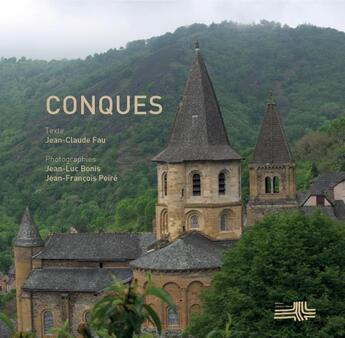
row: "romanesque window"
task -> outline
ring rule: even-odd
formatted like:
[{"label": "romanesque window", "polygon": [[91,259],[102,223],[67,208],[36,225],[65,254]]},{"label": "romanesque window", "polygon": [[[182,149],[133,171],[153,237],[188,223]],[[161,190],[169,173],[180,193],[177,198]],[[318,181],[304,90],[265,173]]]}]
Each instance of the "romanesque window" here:
[{"label": "romanesque window", "polygon": [[265,193],[271,193],[272,191],[271,186],[272,184],[271,179],[270,177],[266,177],[265,180]]},{"label": "romanesque window", "polygon": [[195,214],[191,216],[190,219],[190,228],[193,229],[198,229],[200,227],[199,223],[199,219],[197,214],[196,216]]},{"label": "romanesque window", "polygon": [[90,323],[91,321],[91,313],[90,311],[86,311],[84,314],[84,320],[86,323]]},{"label": "romanesque window", "polygon": [[168,211],[165,209],[164,209],[161,214],[161,233],[162,235],[167,234],[168,234]]},{"label": "romanesque window", "polygon": [[201,184],[200,175],[196,173],[192,175],[192,190],[193,196],[200,196],[201,194]]},{"label": "romanesque window", "polygon": [[162,184],[163,192],[163,196],[167,196],[168,185],[167,178],[167,174],[165,171],[162,175]]},{"label": "romanesque window", "polygon": [[53,319],[53,315],[51,311],[45,311],[43,314],[43,325],[44,333],[45,335],[50,333],[50,330],[53,329],[54,325]]},{"label": "romanesque window", "polygon": [[222,171],[218,176],[218,187],[219,195],[224,195],[226,191],[226,178],[224,173]]},{"label": "romanesque window", "polygon": [[178,314],[177,309],[171,308],[172,307],[168,307],[167,310],[167,322],[168,326],[178,326],[179,324],[179,318]]},{"label": "romanesque window", "polygon": [[229,224],[229,215],[227,213],[223,213],[220,218],[220,231],[228,231],[230,227]]},{"label": "romanesque window", "polygon": [[191,306],[190,309],[190,314],[191,318],[193,316],[201,313],[201,306],[199,304],[195,304]]},{"label": "romanesque window", "polygon": [[273,179],[273,192],[275,193],[279,193],[280,189],[280,184],[279,177],[275,176]]}]

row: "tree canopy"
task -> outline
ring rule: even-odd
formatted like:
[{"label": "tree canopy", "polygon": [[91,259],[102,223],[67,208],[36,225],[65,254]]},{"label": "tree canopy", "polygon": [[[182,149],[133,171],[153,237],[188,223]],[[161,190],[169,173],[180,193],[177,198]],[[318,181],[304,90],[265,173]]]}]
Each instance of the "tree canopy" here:
[{"label": "tree canopy", "polygon": [[[189,329],[193,336],[200,338],[206,337],[208,333],[216,328],[223,329],[230,315],[232,326],[231,337],[303,338],[307,337],[338,338],[345,336],[345,262],[344,258],[345,246],[345,225],[330,219],[318,212],[308,217],[300,212],[272,214],[259,222],[243,236],[236,246],[225,254],[223,269],[213,279],[213,288],[204,294],[204,313],[194,320]],[[308,307],[316,309],[316,318],[301,322],[290,320],[274,320],[274,309],[277,302],[290,304],[295,301],[307,301]]]}]

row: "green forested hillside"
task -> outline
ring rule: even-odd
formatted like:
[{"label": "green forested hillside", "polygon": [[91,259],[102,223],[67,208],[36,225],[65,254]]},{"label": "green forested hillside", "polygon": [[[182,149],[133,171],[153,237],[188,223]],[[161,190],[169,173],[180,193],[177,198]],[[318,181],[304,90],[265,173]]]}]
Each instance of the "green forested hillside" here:
[{"label": "green forested hillside", "polygon": [[[231,142],[238,151],[249,158],[255,141],[269,91],[273,89],[274,97],[282,113],[288,136],[292,144],[306,135],[345,113],[345,34],[336,30],[303,25],[294,29],[274,23],[265,22],[255,25],[243,25],[226,22],[209,26],[198,24],[180,28],[174,32],[146,40],[131,42],[124,48],[90,56],[83,60],[45,61],[9,58],[0,61],[0,227],[8,229],[1,233],[0,244],[7,249],[25,205],[29,205],[44,235],[51,231],[64,231],[73,226],[81,230],[107,230],[150,229],[155,196],[155,168],[149,159],[162,148],[170,130],[192,58],[194,41],[198,40],[215,87]],[[117,95],[159,95],[163,97],[164,112],[158,116],[66,116],[49,116],[45,110],[45,98],[50,95]],[[87,155],[96,157],[104,172],[118,174],[119,180],[117,184],[44,183],[45,167],[44,156],[48,153],[54,155]],[[46,145],[42,143],[46,126],[65,128],[67,135],[84,136],[95,134],[109,138],[107,145],[68,146]],[[314,160],[310,152],[306,152],[307,162],[303,157],[300,145],[297,149],[301,168],[299,175],[302,189],[307,183],[313,161],[322,170],[321,160],[317,155]],[[339,165],[330,157],[328,167]]]}]

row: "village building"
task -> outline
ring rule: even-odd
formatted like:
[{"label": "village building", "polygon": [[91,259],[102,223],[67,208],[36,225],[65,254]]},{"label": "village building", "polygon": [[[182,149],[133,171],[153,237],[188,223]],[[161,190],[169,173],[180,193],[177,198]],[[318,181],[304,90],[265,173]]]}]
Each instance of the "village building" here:
[{"label": "village building", "polygon": [[314,181],[307,192],[299,195],[300,204],[299,205],[302,210],[307,213],[313,212],[317,208],[326,214],[333,218],[341,219],[345,219],[345,172],[330,172],[318,176]]}]

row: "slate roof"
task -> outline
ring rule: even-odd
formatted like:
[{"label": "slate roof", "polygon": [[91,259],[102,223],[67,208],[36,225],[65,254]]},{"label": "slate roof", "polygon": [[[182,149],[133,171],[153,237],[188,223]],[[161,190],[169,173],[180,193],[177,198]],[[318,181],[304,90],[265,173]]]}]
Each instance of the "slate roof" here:
[{"label": "slate roof", "polygon": [[41,259],[62,260],[97,261],[124,261],[136,259],[141,255],[146,252],[146,248],[155,241],[154,233],[75,233],[73,234],[53,234],[47,241],[43,250],[33,257]]},{"label": "slate roof", "polygon": [[339,183],[345,180],[345,174],[344,170],[339,172],[331,172],[323,174],[317,177],[311,185],[309,189],[301,203],[302,206],[311,195],[323,195],[332,203],[334,203],[333,188]]},{"label": "slate roof", "polygon": [[282,123],[280,115],[276,108],[276,104],[272,100],[267,105],[266,112],[261,127],[257,141],[252,163],[259,164],[274,164],[293,163],[293,159],[289,147]]},{"label": "slate roof", "polygon": [[112,276],[115,276],[124,283],[126,283],[130,281],[132,277],[132,272],[130,269],[94,268],[46,268],[42,269],[35,269],[33,270],[24,284],[23,289],[29,291],[41,291],[45,292],[49,291],[62,292],[100,292],[110,285],[112,281]]},{"label": "slate roof", "polygon": [[184,234],[174,241],[162,248],[149,252],[129,264],[134,268],[137,268],[150,270],[173,271],[215,269],[220,268],[222,264],[222,254],[225,249],[233,246],[237,241],[218,241],[210,239],[203,234],[197,231],[195,231]]},{"label": "slate roof", "polygon": [[41,238],[38,229],[31,216],[30,212],[28,208],[26,208],[22,218],[19,230],[16,237],[15,236],[14,244],[15,246],[26,247],[32,247],[43,246],[44,243]]},{"label": "slate roof", "polygon": [[230,146],[224,125],[221,113],[214,89],[200,51],[198,47],[195,50],[195,54],[181,102],[177,113],[172,131],[167,146],[163,151],[153,158],[153,161],[160,162],[176,163],[186,161],[213,160],[240,160],[241,156]]}]

